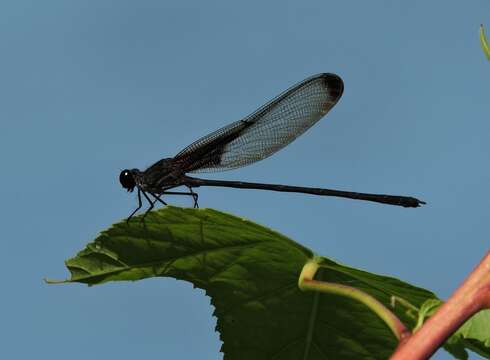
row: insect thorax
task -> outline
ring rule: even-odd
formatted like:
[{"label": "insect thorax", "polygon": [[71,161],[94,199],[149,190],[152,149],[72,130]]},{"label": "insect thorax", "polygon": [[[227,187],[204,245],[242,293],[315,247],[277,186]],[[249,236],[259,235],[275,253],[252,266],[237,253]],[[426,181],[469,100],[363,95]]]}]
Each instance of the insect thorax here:
[{"label": "insect thorax", "polygon": [[157,191],[163,187],[169,185],[173,185],[178,182],[181,173],[178,168],[174,165],[174,162],[172,158],[166,158],[159,161],[152,165],[143,172],[140,175],[138,180],[136,180],[138,184],[142,189],[152,191]]}]

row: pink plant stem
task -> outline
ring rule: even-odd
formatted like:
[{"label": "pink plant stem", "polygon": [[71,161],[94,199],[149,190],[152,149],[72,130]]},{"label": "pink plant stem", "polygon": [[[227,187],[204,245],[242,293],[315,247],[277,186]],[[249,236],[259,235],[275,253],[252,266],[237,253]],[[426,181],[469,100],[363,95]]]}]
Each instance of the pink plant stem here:
[{"label": "pink plant stem", "polygon": [[436,313],[427,320],[421,328],[412,335],[401,340],[398,347],[392,356],[390,360],[420,360],[429,358],[444,342],[449,336],[453,333],[468,319],[479,311],[490,307],[490,252],[489,251],[480,263],[448,300],[438,309]]}]

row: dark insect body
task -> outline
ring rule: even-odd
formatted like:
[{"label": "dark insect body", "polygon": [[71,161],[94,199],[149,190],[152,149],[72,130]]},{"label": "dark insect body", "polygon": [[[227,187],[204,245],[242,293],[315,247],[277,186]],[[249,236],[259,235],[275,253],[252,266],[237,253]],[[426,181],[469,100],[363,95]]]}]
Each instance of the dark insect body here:
[{"label": "dark insect body", "polygon": [[[194,207],[198,207],[198,195],[192,189],[202,186],[211,186],[292,192],[326,196],[333,196],[381,203],[406,207],[417,207],[426,203],[413,197],[362,193],[316,188],[246,182],[203,179],[187,176],[188,173],[220,171],[243,167],[268,157],[287,145],[307,130],[326,114],[339,100],[343,92],[343,80],[335,74],[323,73],[308,78],[290,88],[245,118],[230,124],[194,142],[172,158],[164,158],[143,171],[136,169],[127,169],[122,171],[119,178],[121,185],[131,193],[137,187],[138,207],[128,216],[128,221],[142,206],[141,193],[146,198],[150,205],[143,217],[152,209],[157,201],[167,205],[162,198],[163,195],[184,195],[193,197]],[[189,191],[178,192],[169,190],[184,185]]]}]

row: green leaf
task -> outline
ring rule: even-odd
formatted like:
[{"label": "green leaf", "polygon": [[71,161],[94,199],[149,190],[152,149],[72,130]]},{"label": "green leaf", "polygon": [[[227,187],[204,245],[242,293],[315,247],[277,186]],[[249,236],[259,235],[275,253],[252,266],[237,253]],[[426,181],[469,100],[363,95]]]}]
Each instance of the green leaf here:
[{"label": "green leaf", "polygon": [[415,331],[422,326],[424,322],[428,317],[432,316],[439,307],[443,302],[441,300],[437,299],[429,299],[423,303],[419,310],[418,315],[417,323],[413,330]]},{"label": "green leaf", "polygon": [[479,33],[480,37],[480,42],[483,50],[487,58],[490,60],[490,47],[486,38],[484,29],[483,25],[480,25],[480,29]]},{"label": "green leaf", "polygon": [[481,311],[475,315],[460,328],[453,336],[459,337],[461,343],[467,348],[477,353],[486,358],[490,358],[490,310],[484,310],[486,311]]},{"label": "green leaf", "polygon": [[[75,257],[65,262],[72,276],[67,282],[79,282],[91,285],[112,281],[138,280],[154,276],[171,277],[188,281],[205,290],[214,308],[225,360],[256,359],[298,360],[335,359],[386,359],[392,353],[398,342],[385,323],[358,301],[336,295],[299,291],[298,278],[304,264],[315,255],[312,251],[276,232],[247,220],[210,209],[186,209],[168,207],[148,214],[144,227],[137,218],[128,225],[124,222],[116,224],[101,234]],[[348,285],[365,291],[388,307],[392,295],[417,307],[436,296],[430,292],[389,277],[377,275],[345,266],[325,258],[320,258],[320,267],[315,279]],[[412,314],[402,306],[397,305],[393,312],[407,325],[416,325]]]}]

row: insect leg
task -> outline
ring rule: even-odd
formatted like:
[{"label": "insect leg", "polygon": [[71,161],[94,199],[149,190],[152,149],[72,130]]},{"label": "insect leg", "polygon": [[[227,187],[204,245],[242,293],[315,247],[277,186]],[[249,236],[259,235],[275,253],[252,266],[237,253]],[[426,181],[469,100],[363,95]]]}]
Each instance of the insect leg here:
[{"label": "insect leg", "polygon": [[146,210],[141,219],[141,220],[144,224],[144,219],[149,212],[154,208],[154,203],[157,201],[152,201],[144,191],[141,191],[147,200],[150,204],[150,207]]},{"label": "insect leg", "polygon": [[189,190],[192,195],[194,202],[194,208],[199,208],[198,201],[198,194],[193,191],[191,186],[188,186],[187,184],[187,186]]},{"label": "insect leg", "polygon": [[181,192],[165,191],[161,191],[163,192],[159,195],[181,195],[192,196],[194,200],[194,207],[196,207],[197,200],[198,198],[198,194],[193,192],[194,191],[188,192]]},{"label": "insect leg", "polygon": [[155,199],[155,200],[154,204],[157,201],[161,202],[163,205],[167,206],[168,204],[159,197],[163,195],[163,193],[159,195],[154,194],[156,193],[149,192]]},{"label": "insect leg", "polygon": [[138,207],[132,212],[128,218],[127,217],[126,223],[129,223],[130,220],[137,211],[142,207],[141,195],[141,191],[138,187],[138,194],[137,192],[138,202]]}]

